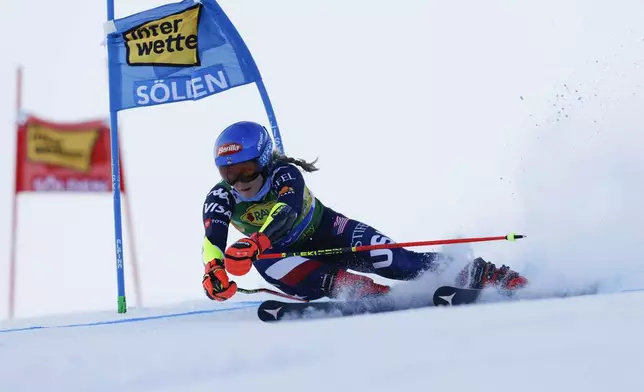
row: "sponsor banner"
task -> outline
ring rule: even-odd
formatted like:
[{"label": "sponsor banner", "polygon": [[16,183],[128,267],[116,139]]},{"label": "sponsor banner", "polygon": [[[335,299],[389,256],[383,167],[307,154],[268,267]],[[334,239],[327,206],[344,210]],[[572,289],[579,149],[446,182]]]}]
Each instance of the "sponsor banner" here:
[{"label": "sponsor banner", "polygon": [[[18,125],[16,179],[16,192],[112,192],[112,184],[110,149],[110,132],[108,124],[101,121],[92,121],[72,123],[56,123],[43,120],[33,116],[28,116]],[[123,173],[121,167],[121,191],[125,191]]]},{"label": "sponsor banner", "polygon": [[178,3],[168,4],[112,21],[108,24],[107,42],[115,54],[115,61],[111,66],[115,71],[114,76],[118,75],[113,108],[119,110],[191,100],[198,100],[240,86],[261,80],[259,72],[246,45],[224,12],[214,0],[185,0]]}]

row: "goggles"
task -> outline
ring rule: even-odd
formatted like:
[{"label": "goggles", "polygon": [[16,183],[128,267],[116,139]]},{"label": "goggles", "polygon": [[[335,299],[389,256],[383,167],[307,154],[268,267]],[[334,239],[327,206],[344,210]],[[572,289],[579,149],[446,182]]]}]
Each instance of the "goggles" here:
[{"label": "goggles", "polygon": [[227,166],[220,166],[218,169],[221,176],[228,184],[232,186],[239,181],[246,183],[250,182],[256,179],[262,171],[257,160],[253,160],[247,161]]}]

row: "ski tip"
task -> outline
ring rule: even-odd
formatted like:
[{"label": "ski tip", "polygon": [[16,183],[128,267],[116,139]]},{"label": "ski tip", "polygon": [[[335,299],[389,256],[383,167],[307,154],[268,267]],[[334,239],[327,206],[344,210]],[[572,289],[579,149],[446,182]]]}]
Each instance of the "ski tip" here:
[{"label": "ski tip", "polygon": [[527,236],[513,233],[506,235],[506,240],[511,241],[515,241],[518,239],[524,238]]},{"label": "ski tip", "polygon": [[257,310],[257,315],[261,321],[268,322],[274,322],[280,320],[283,314],[283,308],[285,303],[280,301],[274,300],[266,300],[260,304]]}]

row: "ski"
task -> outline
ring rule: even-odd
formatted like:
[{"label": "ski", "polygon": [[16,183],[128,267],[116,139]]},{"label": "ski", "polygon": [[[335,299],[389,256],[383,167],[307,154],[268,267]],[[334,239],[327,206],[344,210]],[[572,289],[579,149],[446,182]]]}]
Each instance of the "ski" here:
[{"label": "ski", "polygon": [[265,322],[273,322],[283,320],[306,319],[340,317],[367,314],[371,314],[432,306],[434,305],[430,300],[424,299],[404,300],[383,296],[357,301],[337,301],[301,302],[288,302],[276,300],[267,300],[261,303],[257,311],[258,318]]},{"label": "ski", "polygon": [[358,301],[335,301],[331,300],[314,302],[287,302],[275,300],[267,300],[260,304],[257,311],[258,318],[265,322],[272,322],[284,320],[290,320],[338,317],[416,309],[425,307],[452,306],[458,306],[472,304],[551,298],[562,298],[595,294],[599,291],[594,285],[584,290],[540,293],[521,290],[516,292],[508,292],[499,296],[499,292],[486,300],[481,299],[484,290],[465,288],[445,285],[437,288],[430,299],[424,298],[411,299],[395,298],[384,296]]},{"label": "ski", "polygon": [[451,306],[462,305],[476,302],[480,294],[480,290],[465,289],[451,286],[442,286],[435,290],[431,301],[425,298],[417,299],[398,299],[386,296],[379,297],[358,301],[348,301],[288,302],[276,300],[267,300],[260,304],[257,313],[259,319],[265,322],[272,322],[287,319],[304,319],[338,317],[388,312],[444,305]]},{"label": "ski", "polygon": [[543,299],[566,298],[588,295],[597,295],[600,291],[600,287],[599,283],[594,283],[584,287],[575,289],[555,290],[554,291],[525,288],[503,291],[504,290],[489,291],[487,297],[483,298],[484,290],[480,289],[461,288],[452,286],[441,286],[434,292],[433,299],[434,306],[452,306],[472,304],[492,303],[535,300]]},{"label": "ski", "polygon": [[434,306],[453,306],[477,303],[482,291],[478,289],[461,288],[452,286],[441,286],[435,290],[432,298]]},{"label": "ski", "polygon": [[358,312],[364,313],[359,305],[351,302],[335,302],[331,301],[309,302],[304,303],[296,302],[286,302],[275,300],[267,300],[260,304],[257,313],[261,321],[268,322],[279,321],[285,319],[292,319],[324,317],[345,316],[355,314]]}]

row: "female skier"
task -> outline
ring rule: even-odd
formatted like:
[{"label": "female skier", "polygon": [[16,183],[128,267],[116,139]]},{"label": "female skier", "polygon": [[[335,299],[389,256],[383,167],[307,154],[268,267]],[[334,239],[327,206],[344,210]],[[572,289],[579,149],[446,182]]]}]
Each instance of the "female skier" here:
[{"label": "female skier", "polygon": [[[308,258],[298,256],[281,258],[258,259],[263,252],[278,253],[392,243],[390,238],[367,224],[349,218],[322,204],[307,187],[300,169],[306,172],[319,170],[312,163],[279,155],[273,151],[273,142],[266,128],[258,123],[243,121],[230,125],[218,136],[214,149],[214,159],[222,180],[214,186],[206,196],[203,213],[205,236],[202,249],[205,268],[202,282],[206,295],[211,299],[221,301],[231,298],[237,292],[237,285],[227,275],[242,276],[249,272],[253,265],[265,280],[286,293],[303,299],[312,300],[324,297],[354,299],[389,293],[389,286],[378,284],[368,277],[350,271],[369,273],[396,280],[412,280],[424,271],[436,271],[439,259],[445,254],[430,252],[415,252],[403,248],[385,249]],[[492,285],[504,290],[511,290],[524,286],[528,280],[505,266],[498,267],[477,257],[465,267],[457,279],[460,286],[480,288]],[[226,249],[229,224],[248,237],[239,240]]]}]

